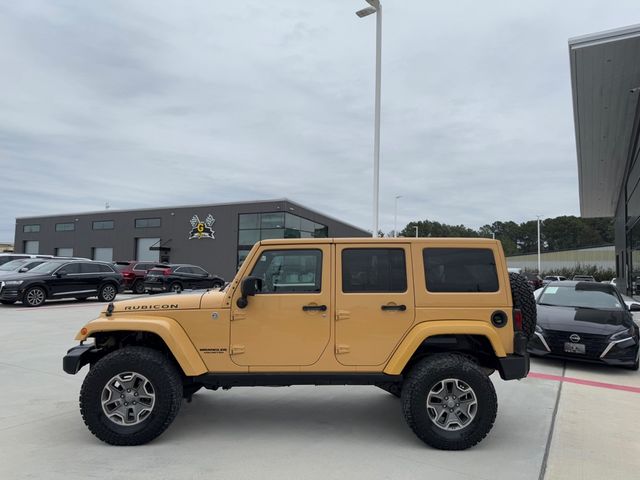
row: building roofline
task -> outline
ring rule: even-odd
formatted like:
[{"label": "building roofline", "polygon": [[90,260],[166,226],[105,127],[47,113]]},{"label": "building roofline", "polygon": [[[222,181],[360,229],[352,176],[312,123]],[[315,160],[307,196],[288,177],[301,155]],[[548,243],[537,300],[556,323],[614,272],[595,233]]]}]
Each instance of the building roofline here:
[{"label": "building roofline", "polygon": [[280,198],[276,199],[249,201],[225,202],[217,203],[193,204],[177,205],[161,205],[153,207],[120,209],[110,209],[82,212],[73,212],[53,214],[16,217],[16,220],[22,220],[63,216],[86,215],[90,215],[110,213],[123,213],[137,211],[148,211],[174,209],[189,208],[211,207],[222,206],[247,204],[258,203],[264,203],[285,202],[290,201],[285,198]]},{"label": "building roofline", "polygon": [[218,207],[222,206],[256,204],[276,203],[280,202],[290,204],[304,209],[318,215],[350,227],[366,232],[363,228],[344,221],[335,217],[306,206],[298,202],[283,197],[281,198],[259,200],[214,203],[175,205],[166,205],[153,207],[122,209],[108,209],[95,211],[81,212],[74,212],[42,215],[17,217],[16,222],[24,220],[58,217],[77,216],[84,216],[102,214],[136,212],[176,209],[191,208]]},{"label": "building roofline", "polygon": [[571,49],[579,48],[589,46],[640,36],[640,24],[636,24],[628,26],[604,31],[595,33],[577,36],[569,39],[568,42]]}]

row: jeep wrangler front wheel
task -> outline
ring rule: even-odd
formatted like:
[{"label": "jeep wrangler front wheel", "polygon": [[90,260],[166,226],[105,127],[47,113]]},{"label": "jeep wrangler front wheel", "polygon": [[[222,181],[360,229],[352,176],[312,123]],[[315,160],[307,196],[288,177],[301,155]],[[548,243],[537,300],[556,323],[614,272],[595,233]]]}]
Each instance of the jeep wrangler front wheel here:
[{"label": "jeep wrangler front wheel", "polygon": [[420,439],[432,447],[444,450],[461,450],[474,446],[484,438],[492,428],[497,412],[497,397],[492,382],[477,364],[464,356],[456,354],[440,354],[425,358],[416,364],[407,376],[402,389],[402,399],[404,416],[409,426]]},{"label": "jeep wrangler front wheel", "polygon": [[115,445],[139,445],[149,442],[166,430],[178,413],[182,400],[182,380],[176,368],[168,358],[158,351],[143,347],[126,347],[109,354],[98,361],[90,370],[83,383],[80,394],[80,410],[85,423],[91,432],[102,441]]}]

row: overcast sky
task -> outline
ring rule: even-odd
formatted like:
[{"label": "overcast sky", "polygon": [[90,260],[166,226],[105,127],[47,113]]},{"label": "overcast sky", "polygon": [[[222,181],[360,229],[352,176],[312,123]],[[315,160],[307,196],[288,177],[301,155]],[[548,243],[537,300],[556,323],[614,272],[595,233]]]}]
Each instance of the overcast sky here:
[{"label": "overcast sky", "polygon": [[[0,2],[0,241],[13,240],[15,217],[103,209],[106,201],[115,209],[286,197],[364,228],[371,226],[375,18],[358,19],[353,12],[366,5],[363,0],[181,1],[7,1]],[[476,227],[498,220],[524,221],[542,215],[578,214],[577,174],[567,39],[576,36],[640,22],[638,1],[463,1],[446,2],[386,0],[384,4],[382,83],[382,139],[380,204],[381,230],[393,229],[394,196],[399,194],[399,226],[413,219],[427,219]]]}]

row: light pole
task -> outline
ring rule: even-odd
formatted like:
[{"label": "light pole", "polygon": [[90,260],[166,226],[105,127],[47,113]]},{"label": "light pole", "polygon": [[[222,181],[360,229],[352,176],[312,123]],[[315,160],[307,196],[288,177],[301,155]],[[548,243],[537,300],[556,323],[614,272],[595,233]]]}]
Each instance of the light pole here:
[{"label": "light pole", "polygon": [[414,225],[415,231],[415,237],[418,238],[419,234],[418,236],[418,231],[419,227],[416,225],[415,227]]},{"label": "light pole", "polygon": [[398,199],[402,198],[402,196],[400,195],[396,195],[395,198],[394,217],[394,238],[397,238],[397,217],[398,203]]},{"label": "light pole", "polygon": [[379,168],[380,146],[380,111],[381,57],[382,10],[382,6],[379,0],[365,0],[371,6],[355,12],[358,17],[363,18],[376,12],[376,68],[375,75],[376,79],[375,86],[375,110],[374,133],[374,164],[373,187],[373,228],[372,237],[377,237],[378,230],[379,190]]},{"label": "light pole", "polygon": [[541,273],[541,244],[540,225],[540,221],[541,215],[537,215],[537,251],[538,249],[537,255],[538,271],[538,275],[542,274]]}]

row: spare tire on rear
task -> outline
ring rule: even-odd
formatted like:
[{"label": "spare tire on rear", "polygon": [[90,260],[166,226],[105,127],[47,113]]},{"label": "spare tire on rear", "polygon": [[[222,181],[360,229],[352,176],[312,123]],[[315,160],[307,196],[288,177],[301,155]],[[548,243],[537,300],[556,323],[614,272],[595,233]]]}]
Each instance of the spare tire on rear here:
[{"label": "spare tire on rear", "polygon": [[531,287],[525,277],[517,273],[510,272],[509,275],[513,304],[513,309],[518,309],[522,312],[523,322],[523,332],[528,340],[534,335],[537,318],[537,311],[535,298]]}]

